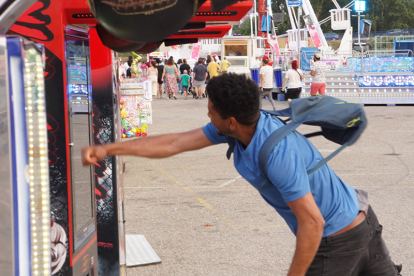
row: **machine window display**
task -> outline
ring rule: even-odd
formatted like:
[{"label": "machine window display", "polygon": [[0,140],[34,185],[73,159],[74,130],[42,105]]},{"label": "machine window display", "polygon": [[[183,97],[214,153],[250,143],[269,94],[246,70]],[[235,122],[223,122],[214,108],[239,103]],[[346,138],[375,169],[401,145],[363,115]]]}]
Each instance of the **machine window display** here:
[{"label": "machine window display", "polygon": [[236,58],[232,59],[234,58],[228,58],[228,60],[231,64],[232,67],[246,67],[247,65],[247,60],[242,58],[238,59]]},{"label": "machine window display", "polygon": [[81,163],[81,149],[86,145],[90,145],[92,140],[91,107],[91,101],[89,55],[89,43],[87,39],[66,35],[66,42],[68,93],[68,97],[70,129],[70,145],[71,167],[71,183],[73,198],[72,197],[73,209],[73,225],[75,236],[75,249],[80,246],[87,237],[95,231],[94,223],[91,223],[94,218],[94,194],[92,190],[93,178],[93,174],[92,167],[84,167]]},{"label": "machine window display", "polygon": [[244,45],[225,45],[225,56],[247,56],[248,54],[248,50],[247,43]]}]

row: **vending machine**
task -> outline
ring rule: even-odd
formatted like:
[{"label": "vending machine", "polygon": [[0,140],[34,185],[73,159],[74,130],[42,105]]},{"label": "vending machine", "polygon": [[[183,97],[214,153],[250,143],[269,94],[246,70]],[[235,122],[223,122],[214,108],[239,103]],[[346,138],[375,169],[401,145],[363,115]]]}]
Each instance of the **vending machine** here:
[{"label": "vending machine", "polygon": [[67,242],[65,234],[50,219],[49,174],[44,79],[43,73],[45,58],[43,47],[20,37],[11,37],[0,36],[0,43],[0,176],[0,222],[0,267],[1,275],[17,276],[50,275],[52,270],[61,264],[60,256],[67,254],[61,244]]}]

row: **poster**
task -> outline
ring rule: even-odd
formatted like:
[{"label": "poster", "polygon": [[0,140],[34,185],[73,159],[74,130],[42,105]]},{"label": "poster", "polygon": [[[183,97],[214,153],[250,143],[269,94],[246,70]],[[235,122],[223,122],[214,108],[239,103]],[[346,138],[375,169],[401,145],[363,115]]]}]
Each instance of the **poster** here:
[{"label": "poster", "polygon": [[198,59],[201,43],[199,42],[194,44],[193,43],[193,47],[191,55],[191,59]]},{"label": "poster", "polygon": [[278,41],[276,36],[274,39],[273,36],[270,35],[268,40],[269,44],[271,44],[274,48],[275,54],[277,57],[280,56],[279,47]]},{"label": "poster", "polygon": [[71,82],[76,81],[87,81],[87,73],[86,66],[84,65],[70,65],[70,69],[69,67],[70,73],[70,80]]},{"label": "poster", "polygon": [[314,46],[318,48],[323,46],[321,42],[315,26],[310,16],[311,15],[305,15],[304,17],[303,15],[303,20],[304,20],[308,29],[310,35],[312,39]]}]

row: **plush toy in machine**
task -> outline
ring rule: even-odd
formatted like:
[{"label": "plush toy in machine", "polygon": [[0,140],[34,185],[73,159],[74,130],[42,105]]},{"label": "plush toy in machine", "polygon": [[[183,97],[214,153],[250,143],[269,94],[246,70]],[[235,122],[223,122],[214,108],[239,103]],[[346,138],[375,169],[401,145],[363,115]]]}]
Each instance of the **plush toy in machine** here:
[{"label": "plush toy in machine", "polygon": [[128,117],[128,114],[126,110],[124,109],[122,109],[120,113],[121,114],[121,118],[126,119],[124,118]]},{"label": "plush toy in machine", "polygon": [[145,137],[146,135],[147,137],[147,133],[146,130],[147,126],[145,123],[141,128],[141,135]]}]

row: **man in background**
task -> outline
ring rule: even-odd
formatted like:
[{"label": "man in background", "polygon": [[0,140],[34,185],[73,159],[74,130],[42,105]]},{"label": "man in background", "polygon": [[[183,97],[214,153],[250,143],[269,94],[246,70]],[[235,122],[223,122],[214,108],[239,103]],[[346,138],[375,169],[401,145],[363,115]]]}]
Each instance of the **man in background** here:
[{"label": "man in background", "polygon": [[205,82],[208,74],[206,66],[203,65],[203,59],[199,58],[197,65],[195,65],[193,69],[194,81],[193,85],[195,89],[196,95],[196,99],[203,99],[202,95],[204,92],[205,86]]},{"label": "man in background", "polygon": [[227,73],[228,69],[229,66],[230,68],[231,64],[226,58],[227,57],[224,57],[222,62],[221,63],[222,73],[224,73],[222,74]]},{"label": "man in background", "polygon": [[263,96],[267,97],[271,103],[274,111],[275,109],[276,111],[275,104],[272,97],[273,83],[273,71],[272,67],[268,65],[269,60],[267,56],[264,56],[262,62],[263,60],[263,65],[260,69],[260,82],[261,86],[260,90],[262,91],[261,95],[261,99]]}]

